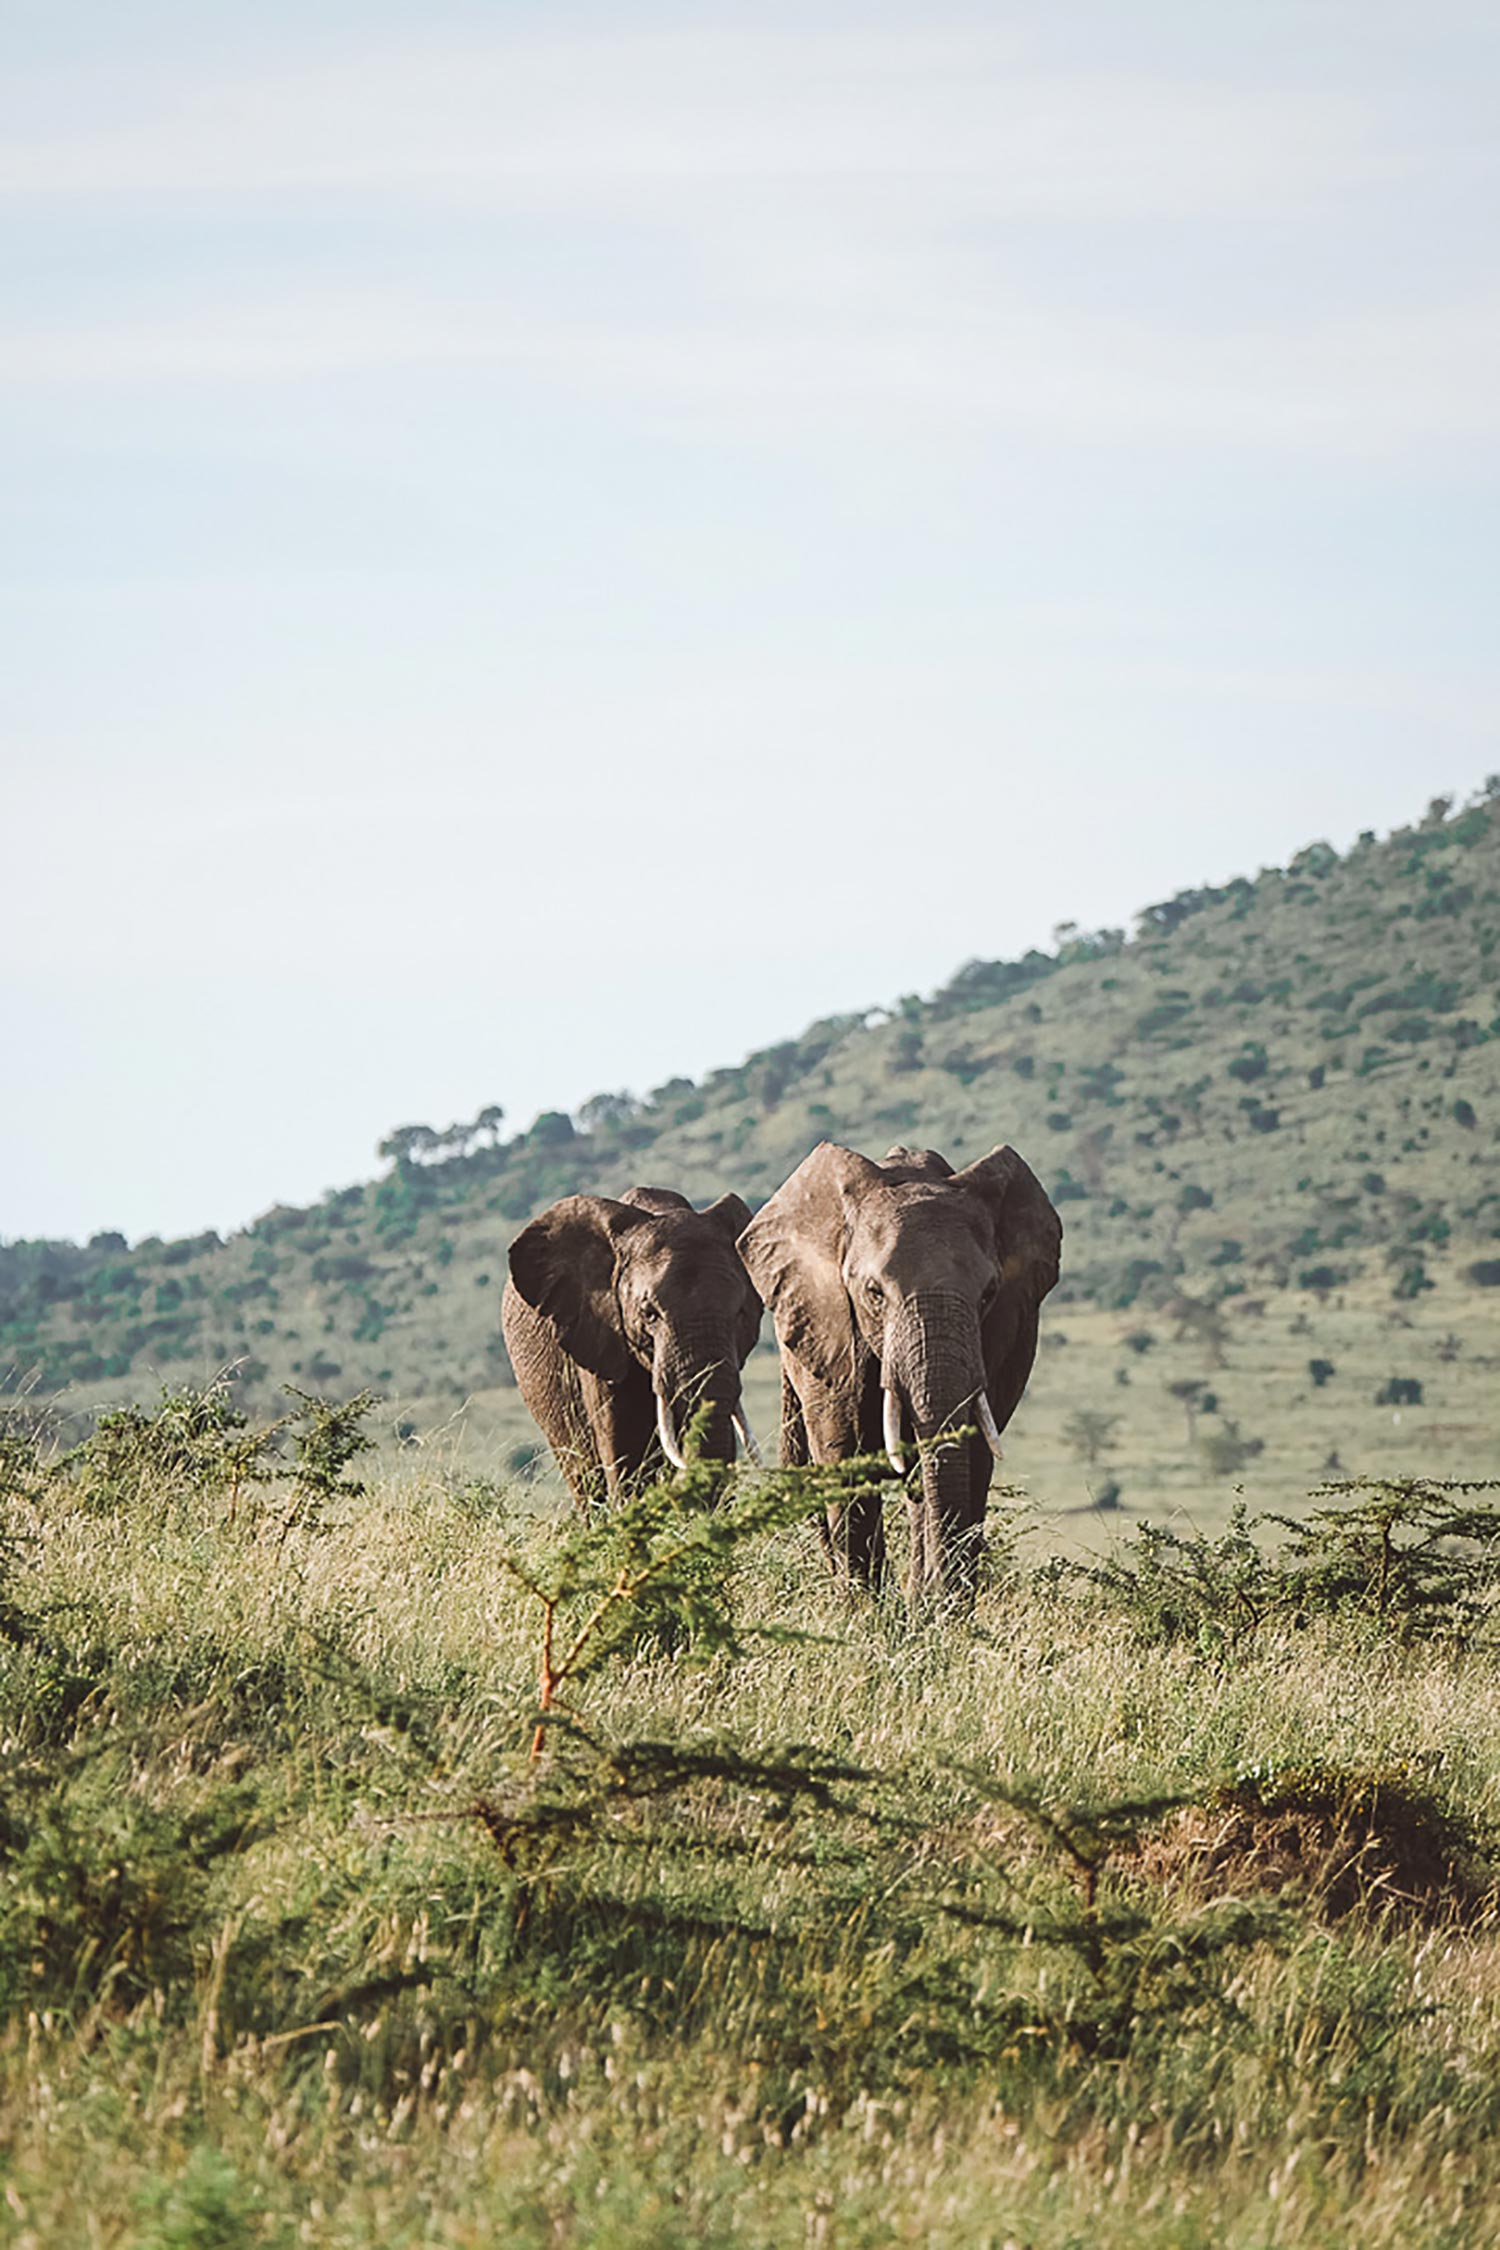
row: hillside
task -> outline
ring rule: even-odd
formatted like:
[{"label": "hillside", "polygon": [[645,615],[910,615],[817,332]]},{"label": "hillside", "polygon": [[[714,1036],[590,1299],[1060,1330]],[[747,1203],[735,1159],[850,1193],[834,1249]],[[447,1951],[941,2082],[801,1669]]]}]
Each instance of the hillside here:
[{"label": "hillside", "polygon": [[[575,1188],[617,1191],[636,1179],[763,1198],[822,1136],[880,1153],[895,1139],[934,1145],[960,1163],[1007,1139],[1025,1152],[1061,1206],[1068,1234],[1043,1357],[1011,1447],[1017,1473],[1054,1506],[1080,1504],[1111,1479],[1129,1506],[1238,1477],[1281,1501],[1323,1472],[1417,1459],[1432,1472],[1500,1470],[1489,1396],[1500,1355],[1500,912],[1500,783],[1477,803],[1460,812],[1438,800],[1420,824],[1339,854],[1315,842],[1283,868],[1146,907],[1134,933],[1061,931],[1055,953],[970,963],[932,997],[825,1023],[695,1083],[677,1079],[642,1098],[609,1095],[501,1141],[496,1111],[444,1136],[407,1128],[385,1175],[302,1210],[277,1207],[228,1240],[12,1244],[0,1249],[0,1380],[83,1409],[238,1361],[248,1397],[264,1406],[285,1382],[342,1391],[377,1386],[418,1429],[470,1402],[473,1425],[511,1447],[531,1442],[498,1339],[506,1241],[540,1205]],[[750,1392],[773,1424],[769,1332]]]}]

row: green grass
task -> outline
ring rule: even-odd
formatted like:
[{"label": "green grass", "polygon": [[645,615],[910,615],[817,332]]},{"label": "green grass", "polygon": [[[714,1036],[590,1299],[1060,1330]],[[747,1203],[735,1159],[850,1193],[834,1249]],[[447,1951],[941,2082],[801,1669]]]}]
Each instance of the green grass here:
[{"label": "green grass", "polygon": [[[1469,2244],[1500,2224],[1500,1955],[1492,1899],[1500,1802],[1500,1679],[1486,1621],[1412,1645],[1360,1610],[1275,1618],[1230,1653],[1000,1550],[974,1620],[923,1630],[836,1592],[807,1523],[755,1530],[756,1485],[731,1506],[690,1616],[673,1586],[573,1676],[533,1761],[541,1608],[569,1542],[536,1493],[416,1455],[291,1527],[273,1486],[229,1504],[211,1476],[117,1488],[53,1478],[14,1499],[0,1666],[0,2243],[34,2246],[660,2243]],[[682,1494],[575,1543],[576,1626],[621,1542],[698,1540],[705,1521]]]}]

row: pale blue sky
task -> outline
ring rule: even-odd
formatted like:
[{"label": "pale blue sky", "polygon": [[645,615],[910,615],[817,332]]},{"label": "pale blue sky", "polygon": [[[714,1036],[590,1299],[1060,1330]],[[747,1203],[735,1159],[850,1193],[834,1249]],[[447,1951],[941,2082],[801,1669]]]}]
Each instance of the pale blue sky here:
[{"label": "pale blue sky", "polygon": [[5,779],[0,1235],[220,1229],[369,1172],[382,1133],[503,1103],[517,1127],[538,1110],[726,1062],[823,1014],[934,986],[964,959],[1045,943],[1056,922],[1123,923],[1147,900],[1402,820],[1500,766],[1496,503],[1500,466],[1500,20],[1490,6],[1268,5],[678,6],[12,4],[0,35],[0,431]]}]

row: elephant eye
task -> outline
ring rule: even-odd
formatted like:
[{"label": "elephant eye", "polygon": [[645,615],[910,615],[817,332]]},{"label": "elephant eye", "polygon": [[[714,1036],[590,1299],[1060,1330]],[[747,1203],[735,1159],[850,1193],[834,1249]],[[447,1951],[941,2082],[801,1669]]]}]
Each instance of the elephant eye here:
[{"label": "elephant eye", "polygon": [[868,1297],[875,1302],[882,1301],[884,1293],[881,1284],[876,1280],[872,1278],[867,1280],[865,1286]]}]

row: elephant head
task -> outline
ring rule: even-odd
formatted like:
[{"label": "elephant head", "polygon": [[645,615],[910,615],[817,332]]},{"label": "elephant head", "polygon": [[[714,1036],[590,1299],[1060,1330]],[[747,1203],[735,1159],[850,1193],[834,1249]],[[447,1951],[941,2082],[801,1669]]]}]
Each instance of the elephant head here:
[{"label": "elephant head", "polygon": [[[880,1165],[836,1144],[823,1143],[810,1154],[740,1237],[740,1253],[775,1317],[779,1341],[814,1401],[851,1395],[859,1402],[843,1423],[871,1443],[871,1401],[878,1378],[881,1431],[894,1468],[904,1475],[907,1440],[921,1441],[921,1494],[912,1493],[912,1594],[919,1600],[972,1591],[980,1546],[990,1458],[1022,1394],[1035,1355],[1039,1305],[1058,1278],[1061,1223],[1028,1165],[1004,1146],[957,1172],[936,1152],[895,1149]],[[927,1443],[961,1427],[980,1431],[980,1439],[953,1445]]]},{"label": "elephant head", "polygon": [[509,1248],[510,1275],[521,1298],[552,1321],[564,1350],[576,1363],[607,1383],[622,1384],[640,1369],[650,1377],[661,1445],[672,1464],[683,1466],[680,1434],[688,1418],[706,1402],[711,1411],[701,1450],[707,1459],[733,1460],[736,1433],[750,1454],[756,1451],[741,1402],[740,1369],[758,1336],[763,1308],[734,1246],[750,1215],[741,1198],[727,1193],[701,1213],[673,1190],[634,1187],[621,1199],[579,1194],[563,1198],[523,1229]]}]

